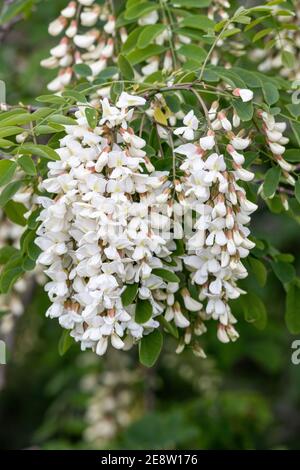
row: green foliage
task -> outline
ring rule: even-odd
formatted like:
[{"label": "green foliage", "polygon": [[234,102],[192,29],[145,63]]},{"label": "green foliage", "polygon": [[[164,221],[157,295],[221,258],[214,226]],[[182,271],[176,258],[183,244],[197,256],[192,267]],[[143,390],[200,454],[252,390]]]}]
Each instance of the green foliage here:
[{"label": "green foliage", "polygon": [[274,167],[270,169],[266,172],[265,179],[263,186],[263,189],[265,197],[269,198],[273,197],[275,193],[279,183],[281,172],[280,167]]},{"label": "green foliage", "polygon": [[137,295],[139,287],[140,286],[136,283],[137,284],[132,284],[127,286],[122,294],[122,302],[125,307],[131,304],[135,299]]},{"label": "green foliage", "polygon": [[139,324],[143,324],[145,323],[151,318],[152,314],[152,306],[149,300],[145,299],[140,299],[140,297],[137,301],[136,305],[135,316],[135,321]]},{"label": "green foliage", "polygon": [[300,291],[299,282],[294,282],[289,285],[286,300],[286,309],[285,316],[286,324],[289,330],[293,334],[300,334]]},{"label": "green foliage", "polygon": [[144,366],[149,367],[153,366],[157,360],[160,354],[162,348],[163,342],[163,337],[160,331],[156,329],[151,333],[147,335],[142,338],[139,344],[139,355],[140,361]]}]

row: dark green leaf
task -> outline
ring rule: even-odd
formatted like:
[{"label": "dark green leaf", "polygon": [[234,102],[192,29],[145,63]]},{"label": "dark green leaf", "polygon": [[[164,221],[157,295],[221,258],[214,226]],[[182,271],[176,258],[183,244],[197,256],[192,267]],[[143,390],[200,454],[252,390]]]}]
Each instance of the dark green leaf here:
[{"label": "dark green leaf", "polygon": [[162,335],[160,331],[156,329],[148,335],[144,336],[141,340],[139,344],[139,355],[140,361],[143,365],[147,367],[151,367],[154,365],[158,358],[162,349],[163,339]]},{"label": "dark green leaf", "polygon": [[249,292],[241,298],[241,300],[243,307],[245,319],[248,322],[253,324],[257,329],[261,330],[265,328],[267,320],[267,315],[264,303],[262,301],[256,294]]},{"label": "dark green leaf", "polygon": [[158,320],[163,327],[174,337],[177,339],[179,338],[179,335],[177,327],[172,323],[167,321],[163,315],[158,316]]},{"label": "dark green leaf", "polygon": [[60,356],[63,356],[68,350],[72,345],[74,343],[73,339],[70,335],[70,334],[69,330],[64,330],[60,338],[58,345],[58,351]]},{"label": "dark green leaf", "polygon": [[123,305],[126,307],[133,303],[135,299],[139,288],[139,284],[135,283],[135,284],[128,285],[124,291],[121,296]]},{"label": "dark green leaf", "polygon": [[271,265],[273,270],[275,274],[278,278],[283,284],[286,284],[290,282],[295,278],[296,274],[294,266],[292,264],[283,262],[284,261],[277,261],[275,262],[271,262]]},{"label": "dark green leaf", "polygon": [[274,195],[278,186],[280,178],[281,172],[280,168],[281,167],[277,166],[268,170],[266,174],[264,183],[263,184],[263,191],[264,195],[268,198],[272,198]]},{"label": "dark green leaf", "polygon": [[138,299],[137,301],[135,313],[135,321],[140,324],[146,323],[151,317],[152,315],[152,306],[149,300],[145,299]]},{"label": "dark green leaf", "polygon": [[287,149],[285,153],[284,154],[284,159],[290,162],[300,162],[300,149],[298,148],[294,148],[296,149]]},{"label": "dark green leaf", "polygon": [[287,293],[286,302],[286,306],[285,319],[288,330],[293,334],[300,334],[300,288],[297,283],[292,283],[289,287]]},{"label": "dark green leaf", "polygon": [[267,270],[265,266],[262,262],[255,258],[251,257],[249,257],[249,263],[251,267],[260,286],[264,286],[266,282],[267,278]]},{"label": "dark green leaf", "polygon": [[152,270],[152,274],[153,274],[169,282],[173,282],[176,283],[180,282],[180,280],[176,274],[171,271],[164,269],[160,268],[156,268]]}]

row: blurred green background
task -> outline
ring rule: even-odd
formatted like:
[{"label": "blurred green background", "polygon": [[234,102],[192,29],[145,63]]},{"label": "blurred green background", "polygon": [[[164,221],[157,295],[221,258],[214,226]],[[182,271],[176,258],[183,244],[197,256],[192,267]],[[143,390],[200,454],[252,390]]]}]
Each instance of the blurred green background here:
[{"label": "blurred green background", "polygon": [[[268,324],[262,332],[247,322],[238,314],[240,338],[235,344],[223,345],[216,340],[214,327],[200,340],[208,356],[207,360],[196,358],[190,350],[177,357],[174,353],[176,343],[170,338],[155,369],[148,370],[138,365],[137,350],[127,353],[112,351],[103,359],[89,352],[81,352],[76,344],[62,357],[57,353],[61,329],[57,322],[44,318],[48,301],[41,287],[36,287],[28,303],[25,314],[18,320],[9,353],[8,364],[0,367],[0,449],[30,448],[51,449],[168,449],[300,449],[300,367],[291,363],[291,344],[294,339],[287,331],[284,321],[285,295],[281,284],[270,270],[267,286],[261,290],[254,280],[247,282],[248,289],[256,292],[264,299],[268,309]],[[18,23],[6,37],[0,53],[0,78],[6,82],[8,103],[33,103],[33,97],[45,92],[45,86],[54,73],[40,68],[39,61],[48,55],[49,48],[57,41],[47,35],[47,26],[51,17],[55,19],[65,0],[44,0],[38,3],[29,21]],[[298,255],[300,245],[298,224],[284,215],[272,215],[261,207],[252,223],[254,235],[270,240],[281,251]]]}]

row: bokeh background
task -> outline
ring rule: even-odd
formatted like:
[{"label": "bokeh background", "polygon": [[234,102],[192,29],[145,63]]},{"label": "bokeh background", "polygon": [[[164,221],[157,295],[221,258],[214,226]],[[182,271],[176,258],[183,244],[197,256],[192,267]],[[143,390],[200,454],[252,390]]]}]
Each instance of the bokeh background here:
[{"label": "bokeh background", "polygon": [[[293,449],[300,449],[300,367],[291,363],[292,341],[297,338],[289,334],[284,323],[285,295],[281,284],[269,270],[267,285],[262,290],[254,280],[247,281],[247,288],[258,293],[267,305],[268,321],[263,331],[246,322],[238,312],[240,339],[235,344],[223,345],[216,340],[213,328],[203,337],[202,344],[208,356],[206,360],[198,359],[188,350],[180,356],[175,355],[176,342],[171,338],[164,344],[164,350],[156,367],[150,370],[138,365],[137,350],[127,353],[112,351],[103,359],[89,352],[82,353],[77,345],[73,345],[64,356],[59,356],[58,347],[61,329],[56,322],[45,318],[48,301],[40,286],[34,286],[25,295],[26,311],[18,320],[10,334],[7,365],[0,368],[0,449],[30,448],[49,449]],[[48,38],[47,27],[50,17],[55,19],[65,0],[42,0],[34,10],[29,21],[17,23],[6,36],[0,52],[0,78],[7,84],[7,102],[33,103],[33,97],[43,93],[52,73],[40,68],[39,61],[46,56],[55,39]],[[282,252],[291,253],[297,258],[300,249],[299,226],[285,214],[269,214],[262,205],[253,220],[252,227],[255,235],[269,241]]]}]

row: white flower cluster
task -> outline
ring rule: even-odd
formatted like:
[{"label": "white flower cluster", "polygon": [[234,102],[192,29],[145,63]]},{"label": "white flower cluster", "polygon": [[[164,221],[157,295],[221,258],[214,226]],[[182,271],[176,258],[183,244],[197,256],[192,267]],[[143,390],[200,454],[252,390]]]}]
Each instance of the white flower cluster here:
[{"label": "white flower cluster", "polygon": [[[272,40],[272,47],[266,47],[258,49],[254,49],[251,53],[251,57],[254,61],[259,62],[258,70],[264,73],[274,70],[278,70],[280,75],[290,80],[300,80],[300,34],[299,28],[300,16],[300,6],[299,2],[295,0],[293,3],[293,7],[294,16],[279,16],[278,19],[281,23],[285,23],[286,27],[284,29],[278,28],[268,34],[265,38],[265,42],[269,44]],[[274,13],[278,7],[274,6]]]},{"label": "white flower cluster", "polygon": [[[3,336],[8,335],[12,330],[14,326],[16,318],[23,314],[24,308],[21,297],[26,290],[26,279],[20,279],[14,286],[13,290],[9,295],[5,294],[0,294],[0,312],[8,314],[1,316],[0,327],[0,331]],[[17,248],[19,247],[19,242],[23,231],[22,227],[11,223],[1,211],[0,214],[0,249],[8,245]]]},{"label": "white flower cluster", "polygon": [[[54,47],[50,50],[50,57],[41,61],[41,65],[46,68],[53,69],[59,68],[59,72],[56,78],[48,84],[48,90],[55,92],[61,91],[70,83],[74,76],[73,65],[82,63],[88,65],[91,70],[91,76],[87,78],[91,80],[107,67],[108,62],[112,57],[114,52],[115,19],[110,12],[109,2],[106,2],[102,5],[97,4],[94,0],[78,0],[70,2],[60,13],[60,16],[49,25],[49,34],[56,36],[64,34],[58,45]],[[96,26],[99,21],[105,25],[100,29]]]},{"label": "white flower cluster", "polygon": [[285,146],[289,141],[289,139],[283,135],[283,134],[286,129],[286,122],[276,122],[275,117],[265,111],[259,110],[258,113],[258,117],[262,119],[263,123],[262,129],[265,135],[268,146],[273,155],[274,160],[280,166],[287,181],[293,185],[296,183],[294,179],[289,173],[295,168],[282,157],[285,151]]},{"label": "white flower cluster", "polygon": [[[243,291],[237,286],[237,281],[246,277],[248,273],[240,260],[248,256],[250,249],[254,247],[254,243],[249,240],[250,231],[246,226],[250,220],[250,215],[258,207],[248,200],[245,191],[238,181],[251,181],[255,174],[243,168],[245,158],[242,152],[249,146],[250,140],[241,129],[237,134],[233,133],[233,128],[240,125],[238,117],[234,115],[231,123],[224,110],[218,111],[218,104],[214,102],[209,112],[210,121],[208,133],[198,141],[181,145],[174,150],[185,157],[180,169],[185,172],[179,190],[179,200],[184,208],[195,211],[196,217],[193,234],[186,236],[186,254],[184,258],[185,265],[191,272],[191,279],[193,284],[201,286],[199,300],[205,303],[205,312],[200,312],[201,318],[205,320],[212,318],[219,322],[218,331],[219,341],[226,342],[237,339],[238,335],[233,325],[237,321],[232,314],[228,301],[238,298]],[[226,155],[221,154],[218,149],[218,136],[227,140]],[[187,123],[194,131],[196,126],[195,120],[190,116]]]},{"label": "white flower cluster", "polygon": [[227,10],[231,7],[230,2],[227,0],[212,0],[208,8],[208,18],[212,20],[217,19],[227,20],[229,18],[229,14]]},{"label": "white flower cluster", "polygon": [[[65,126],[66,136],[60,140],[59,160],[48,164],[48,178],[42,182],[43,188],[55,198],[42,197],[40,201],[44,208],[40,215],[41,224],[36,242],[42,251],[38,261],[49,268],[45,271],[51,280],[45,287],[52,304],[47,313],[51,318],[57,317],[61,326],[71,330],[71,335],[81,343],[82,349],[93,348],[100,355],[105,353],[109,338],[116,349],[128,348],[137,340],[160,325],[154,318],[165,310],[164,301],[174,302],[173,290],[178,289],[178,284],[170,285],[152,273],[153,268],[162,268],[162,260],[171,254],[172,244],[168,233],[169,217],[161,213],[160,207],[167,202],[170,194],[167,172],[155,172],[143,149],[147,143],[135,134],[129,123],[133,117],[134,107],[145,105],[144,98],[129,95],[123,91],[114,107],[105,97],[101,102],[102,110],[99,125],[94,129],[90,129],[85,114],[85,108],[82,104],[76,114],[77,124]],[[135,320],[136,301],[124,308],[121,297],[126,285],[139,283],[137,298],[148,300],[152,308],[152,316],[145,324],[138,324]]]},{"label": "white flower cluster", "polygon": [[85,417],[86,426],[83,437],[85,441],[97,448],[102,448],[110,443],[111,440],[117,437],[118,433],[142,415],[144,407],[143,400],[138,392],[143,382],[143,377],[140,370],[132,370],[128,368],[128,364],[118,355],[118,364],[110,364],[112,370],[105,372],[100,376],[100,381],[97,375],[93,374],[84,377],[80,385],[84,392],[92,395],[88,402]]}]

